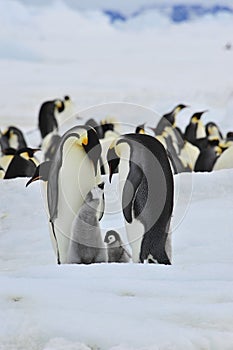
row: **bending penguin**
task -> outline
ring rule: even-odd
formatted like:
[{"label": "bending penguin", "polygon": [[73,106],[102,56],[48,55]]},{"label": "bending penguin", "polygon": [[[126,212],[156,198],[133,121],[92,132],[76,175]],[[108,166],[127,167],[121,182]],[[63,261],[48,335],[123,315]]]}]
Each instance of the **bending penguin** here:
[{"label": "bending penguin", "polygon": [[41,134],[41,138],[44,139],[50,133],[58,130],[58,123],[55,114],[56,112],[60,113],[64,111],[65,106],[63,101],[59,99],[56,100],[48,101],[47,101],[42,104],[39,111],[38,124],[39,129]]},{"label": "bending penguin", "polygon": [[113,230],[110,230],[106,233],[104,241],[107,245],[108,262],[111,263],[127,263],[131,260],[131,256],[127,250],[123,247],[123,243],[119,234],[119,233]]},{"label": "bending penguin", "polygon": [[71,227],[75,217],[83,203],[88,192],[99,183],[102,182],[100,178],[99,160],[101,153],[101,147],[96,133],[94,129],[85,125],[81,125],[70,129],[63,136],[53,159],[53,161],[47,162],[47,167],[48,173],[40,174],[40,168],[37,169],[34,175],[27,184],[28,185],[34,181],[40,179],[47,181],[47,199],[50,228],[53,245],[57,255],[57,263],[66,263],[67,259],[67,254],[70,241]]},{"label": "bending penguin", "polygon": [[109,178],[110,182],[115,168],[119,165],[119,180],[122,202],[122,209],[124,217],[127,223],[126,226],[128,241],[132,249],[132,256],[133,262],[157,262],[163,264],[172,264],[166,248],[166,244],[169,233],[171,216],[172,216],[173,206],[174,187],[172,171],[165,149],[159,141],[149,135],[137,134],[127,134],[118,138],[111,146],[108,152],[107,156],[110,172]]},{"label": "bending penguin", "polygon": [[106,249],[101,235],[101,231],[99,221],[102,217],[103,213],[101,208],[102,206],[104,185],[103,183],[90,190],[87,195],[84,202],[80,208],[72,224],[71,237],[68,250],[67,259],[67,263],[86,264],[107,262],[107,258]]}]

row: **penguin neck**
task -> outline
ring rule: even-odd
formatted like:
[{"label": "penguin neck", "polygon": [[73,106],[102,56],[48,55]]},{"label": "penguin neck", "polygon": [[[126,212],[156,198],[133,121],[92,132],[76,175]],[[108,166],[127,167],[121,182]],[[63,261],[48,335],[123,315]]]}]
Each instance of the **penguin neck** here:
[{"label": "penguin neck", "polygon": [[18,149],[19,144],[19,140],[17,135],[16,134],[12,134],[12,135],[9,140],[9,143],[10,147],[17,149]]}]

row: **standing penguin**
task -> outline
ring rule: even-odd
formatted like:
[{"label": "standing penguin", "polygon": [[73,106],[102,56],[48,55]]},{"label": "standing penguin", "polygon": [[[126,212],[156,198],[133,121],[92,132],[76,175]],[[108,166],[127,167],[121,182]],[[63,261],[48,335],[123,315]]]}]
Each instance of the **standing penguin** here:
[{"label": "standing penguin", "polygon": [[90,191],[89,191],[72,224],[70,241],[67,256],[67,263],[86,264],[107,262],[107,258],[106,249],[103,240],[101,236],[101,230],[99,225],[99,221],[102,216],[101,203],[104,199],[103,198],[103,184],[99,184],[101,185],[95,187]]},{"label": "standing penguin", "polygon": [[163,132],[166,127],[176,127],[176,119],[177,115],[182,109],[187,108],[187,106],[183,104],[178,104],[180,105],[175,106],[172,111],[166,114],[164,114],[158,123],[156,127],[156,134],[159,135]]},{"label": "standing penguin", "polygon": [[127,263],[131,260],[131,256],[127,250],[123,247],[123,243],[120,236],[117,232],[113,230],[110,230],[106,233],[104,241],[107,245],[108,261],[110,263]]},{"label": "standing penguin", "polygon": [[208,141],[208,145],[207,148],[201,151],[196,161],[194,169],[195,172],[211,172],[213,169],[215,163],[222,152],[221,148],[219,146],[219,140],[217,139],[213,139]]},{"label": "standing penguin", "polygon": [[60,113],[64,111],[65,106],[63,101],[59,99],[55,100],[49,101],[47,101],[42,104],[39,111],[39,115],[38,126],[41,134],[41,138],[44,139],[46,135],[50,133],[58,130],[58,123],[55,114],[56,112]]},{"label": "standing penguin", "polygon": [[204,111],[198,112],[193,114],[190,120],[190,122],[187,126],[185,130],[184,136],[185,140],[186,140],[195,145],[199,147],[199,143],[200,139],[204,139],[204,141],[206,137],[206,133],[204,125],[202,121],[201,120],[202,115],[206,112],[208,111],[206,110]]},{"label": "standing penguin", "polygon": [[[57,263],[66,263],[71,231],[72,223],[78,211],[82,205],[88,192],[99,183],[101,182],[100,176],[99,161],[101,153],[101,147],[95,130],[88,126],[82,125],[69,129],[63,136],[61,140],[52,162],[48,162],[50,167],[47,184],[47,199],[51,236],[54,248],[57,254]],[[29,184],[43,177],[38,176],[38,168],[34,175],[28,183]]]},{"label": "standing penguin", "polygon": [[126,227],[128,240],[132,248],[132,257],[134,262],[142,262],[146,261],[164,264],[172,264],[166,250],[166,243],[169,231],[173,205],[174,187],[172,171],[170,165],[165,149],[159,141],[149,135],[137,134],[127,134],[120,137],[111,145],[107,156],[110,172],[109,178],[110,182],[115,168],[119,165],[119,183],[121,187],[122,207],[123,214],[127,223]]}]

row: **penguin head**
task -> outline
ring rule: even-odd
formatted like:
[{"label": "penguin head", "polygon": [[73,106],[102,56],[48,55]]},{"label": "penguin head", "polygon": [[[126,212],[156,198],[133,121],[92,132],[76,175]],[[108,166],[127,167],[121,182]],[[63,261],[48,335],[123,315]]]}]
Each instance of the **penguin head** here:
[{"label": "penguin head", "polygon": [[50,170],[52,162],[53,161],[46,161],[42,163],[36,168],[36,169],[34,174],[31,179],[27,182],[26,187],[32,183],[38,180],[48,181],[49,177]]},{"label": "penguin head", "polygon": [[216,155],[220,155],[222,152],[223,151],[219,144],[219,139],[216,137],[212,137],[214,138],[208,139],[208,147],[213,148],[216,154]]},{"label": "penguin head", "polygon": [[87,201],[99,200],[103,194],[104,192],[104,182],[102,182],[102,183],[94,187],[88,194],[86,198]]},{"label": "penguin head", "polygon": [[191,123],[197,124],[201,118],[202,115],[206,112],[208,112],[208,110],[204,110],[204,111],[194,113],[191,118]]},{"label": "penguin head", "polygon": [[55,99],[54,106],[55,104],[55,109],[60,113],[64,111],[65,107],[65,105],[63,101],[59,99],[57,99],[56,101]]},{"label": "penguin head", "polygon": [[232,132],[228,132],[226,136],[226,141],[233,141],[233,132],[231,131]]},{"label": "penguin head", "polygon": [[118,164],[119,166],[120,159],[115,150],[115,142],[113,142],[109,149],[107,153],[107,160],[109,168],[109,182],[111,183],[113,173],[117,172]]},{"label": "penguin head", "polygon": [[135,132],[136,133],[141,134],[145,134],[145,123],[142,124],[137,126]]},{"label": "penguin head", "polygon": [[107,231],[107,232],[105,236],[104,241],[107,245],[109,245],[113,244],[117,242],[121,243],[121,238],[119,234],[115,231],[114,230],[111,230]]},{"label": "penguin head", "polygon": [[95,172],[95,177],[97,174],[98,162],[101,156],[102,148],[100,144],[99,139],[96,132],[93,128],[88,126],[85,131],[81,136],[80,134],[80,141],[86,153],[89,158],[93,163]]},{"label": "penguin head", "polygon": [[13,148],[10,147],[5,149],[1,152],[6,156],[12,156],[16,154],[17,150]]},{"label": "penguin head", "polygon": [[184,104],[180,104],[178,105],[173,109],[173,113],[177,114],[179,112],[183,109],[186,108],[190,107]]},{"label": "penguin head", "polygon": [[34,153],[36,153],[36,152],[41,150],[39,148],[35,149],[30,148],[28,147],[24,147],[26,148],[22,148],[18,150],[17,150],[16,154],[17,154],[24,158],[29,159],[27,158],[32,158],[34,157]]}]

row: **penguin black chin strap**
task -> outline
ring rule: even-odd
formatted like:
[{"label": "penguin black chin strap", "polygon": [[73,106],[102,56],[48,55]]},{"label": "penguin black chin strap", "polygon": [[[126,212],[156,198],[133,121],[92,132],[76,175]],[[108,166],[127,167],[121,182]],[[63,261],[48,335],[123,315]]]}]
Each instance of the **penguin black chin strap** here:
[{"label": "penguin black chin strap", "polygon": [[55,241],[56,248],[57,252],[57,264],[61,265],[59,264],[61,264],[59,251],[58,247],[58,243],[55,232],[54,228],[54,224],[51,220],[50,218],[51,227],[52,225],[52,230]]}]

